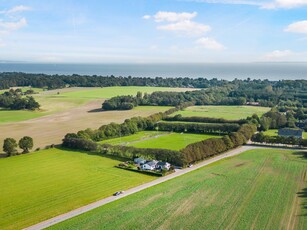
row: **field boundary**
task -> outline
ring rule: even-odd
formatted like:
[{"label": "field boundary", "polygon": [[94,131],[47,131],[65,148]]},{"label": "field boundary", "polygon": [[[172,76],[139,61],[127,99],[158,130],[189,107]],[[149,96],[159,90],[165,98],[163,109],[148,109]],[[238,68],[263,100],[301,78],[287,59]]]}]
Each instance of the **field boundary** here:
[{"label": "field boundary", "polygon": [[209,159],[202,162],[192,167],[178,170],[174,173],[157,179],[153,181],[133,188],[126,191],[122,195],[118,196],[112,196],[105,198],[71,211],[55,217],[44,221],[34,225],[24,228],[24,230],[36,230],[43,229],[64,221],[84,213],[104,205],[122,198],[138,192],[151,187],[172,179],[180,176],[203,167],[220,160],[238,155],[246,151],[254,149],[263,148],[255,146],[245,145],[232,150],[225,153]]}]

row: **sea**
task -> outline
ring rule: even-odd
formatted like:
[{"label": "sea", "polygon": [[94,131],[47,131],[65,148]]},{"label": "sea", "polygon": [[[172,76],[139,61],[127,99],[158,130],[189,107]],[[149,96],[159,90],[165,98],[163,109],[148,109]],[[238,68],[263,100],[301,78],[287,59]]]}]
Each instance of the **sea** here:
[{"label": "sea", "polygon": [[287,79],[291,80],[298,79],[307,79],[307,63],[300,62],[302,63],[221,63],[189,64],[175,63],[169,64],[53,64],[31,63],[0,63],[0,72],[13,72],[40,73],[54,75],[70,75],[74,74],[83,75],[112,76],[111,75],[118,77],[119,76],[126,77],[130,76],[135,77],[151,77],[174,78],[178,77],[201,78],[213,79],[213,78],[229,80],[238,79],[259,79],[278,80]]}]

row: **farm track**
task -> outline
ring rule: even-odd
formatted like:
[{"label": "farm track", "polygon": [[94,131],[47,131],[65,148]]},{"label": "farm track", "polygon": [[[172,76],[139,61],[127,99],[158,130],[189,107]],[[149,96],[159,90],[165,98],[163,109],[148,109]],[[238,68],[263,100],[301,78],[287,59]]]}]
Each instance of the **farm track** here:
[{"label": "farm track", "polygon": [[[26,228],[25,229],[29,230],[33,230],[42,229],[46,228],[84,213],[96,208],[102,206],[111,202],[122,198],[138,192],[148,188],[164,182],[185,174],[189,172],[193,171],[210,164],[226,158],[235,156],[246,151],[256,149],[261,149],[265,147],[261,147],[246,145],[230,151],[223,154],[207,160],[200,163],[196,165],[191,168],[187,168],[182,170],[179,170],[172,174],[158,179],[148,183],[144,184],[128,190],[122,195],[118,197],[114,197],[114,196],[106,198],[90,204],[61,215]],[[265,164],[265,162],[262,163]],[[254,218],[257,219],[257,217]]]}]

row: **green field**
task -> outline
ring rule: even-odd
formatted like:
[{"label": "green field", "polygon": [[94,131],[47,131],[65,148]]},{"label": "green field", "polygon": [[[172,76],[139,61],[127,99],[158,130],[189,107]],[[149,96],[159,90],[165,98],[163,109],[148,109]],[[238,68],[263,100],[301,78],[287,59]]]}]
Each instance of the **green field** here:
[{"label": "green field", "polygon": [[306,168],[307,162],[302,153],[290,151],[266,149],[260,149],[246,152],[230,159],[226,159],[137,193],[108,204],[54,226],[50,229],[144,229],[144,225],[149,229],[285,229],[306,229],[307,225],[306,192]]},{"label": "green field", "polygon": [[139,148],[161,148],[173,150],[179,150],[186,147],[187,145],[207,139],[212,138],[221,137],[221,136],[201,134],[192,134],[182,133],[184,134],[176,133],[163,132],[147,131],[143,131],[145,132],[140,132],[136,134],[129,136],[111,139],[100,142],[102,143],[106,143],[114,145],[122,145],[133,146]]},{"label": "green field", "polygon": [[[130,86],[128,87],[115,87],[95,88],[91,89],[87,88],[86,89],[80,88],[71,88],[40,92],[41,93],[32,95],[41,105],[41,111],[14,111],[0,110],[0,123],[15,122],[27,120],[39,117],[70,109],[81,105],[89,102],[95,100],[105,99],[120,95],[136,95],[138,91],[145,93],[151,93],[155,91],[184,91],[189,89],[178,88],[156,87],[140,87]],[[39,91],[39,88],[34,90]],[[103,101],[101,100],[101,104]]]},{"label": "green field", "polygon": [[[270,129],[272,130],[265,131],[264,134],[270,136],[278,136],[278,130],[276,129]],[[303,132],[303,138],[306,139],[307,139],[307,132]]]},{"label": "green field", "polygon": [[50,149],[25,155],[8,158],[0,159],[0,173],[1,177],[0,182],[1,187],[0,192],[0,229],[18,229],[29,226],[44,220],[98,200],[112,195],[115,191],[127,189],[155,179],[155,177],[114,168],[120,161],[86,153],[69,151],[57,149]]},{"label": "green field", "polygon": [[248,116],[252,116],[255,112],[259,116],[260,116],[271,109],[266,107],[248,106],[193,106],[187,108],[172,115],[180,114],[185,117],[197,116],[200,117],[205,117],[222,118],[232,120],[240,119],[244,119]]}]

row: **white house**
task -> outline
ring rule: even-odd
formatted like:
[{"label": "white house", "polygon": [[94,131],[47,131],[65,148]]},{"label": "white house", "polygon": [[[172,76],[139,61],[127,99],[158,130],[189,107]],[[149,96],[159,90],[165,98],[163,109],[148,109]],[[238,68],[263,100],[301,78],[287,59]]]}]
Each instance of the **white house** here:
[{"label": "white house", "polygon": [[164,169],[169,170],[171,165],[170,163],[166,162],[158,162],[156,166],[157,169]]},{"label": "white house", "polygon": [[153,170],[155,169],[158,162],[159,161],[154,160],[153,161],[149,161],[141,165],[141,169],[146,170]]}]

